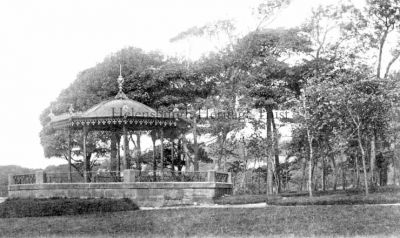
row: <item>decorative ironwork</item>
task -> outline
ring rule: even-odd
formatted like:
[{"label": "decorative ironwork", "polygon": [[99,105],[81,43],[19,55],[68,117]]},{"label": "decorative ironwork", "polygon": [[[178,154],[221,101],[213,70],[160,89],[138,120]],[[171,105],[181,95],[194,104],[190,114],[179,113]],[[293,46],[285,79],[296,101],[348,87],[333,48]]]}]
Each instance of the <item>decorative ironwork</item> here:
[{"label": "decorative ironwork", "polygon": [[215,181],[218,182],[223,183],[227,183],[228,181],[228,174],[226,173],[216,172],[215,175]]},{"label": "decorative ironwork", "polygon": [[135,177],[135,181],[140,182],[206,182],[207,180],[207,172],[197,172],[167,171],[158,171],[154,174],[153,170],[148,172],[138,172]]},{"label": "decorative ironwork", "polygon": [[22,175],[15,175],[13,176],[14,182],[14,184],[35,184],[36,182],[36,178],[35,174],[24,174]]},{"label": "decorative ironwork", "polygon": [[146,172],[138,171],[135,175],[135,181],[140,182],[153,182],[157,181],[157,176],[158,175],[154,176],[153,172]]},{"label": "decorative ironwork", "polygon": [[69,173],[45,173],[46,177],[45,183],[83,183],[84,181],[84,179],[82,175],[78,173],[71,173],[71,182],[69,178]]},{"label": "decorative ironwork", "polygon": [[[122,182],[123,178],[120,173],[119,173],[115,171],[100,171],[102,172],[96,171],[88,171],[87,173],[89,182],[98,183],[118,182]],[[69,178],[69,173],[46,173],[46,183],[85,183],[83,175],[82,175],[78,173],[72,173],[71,176],[71,182]]]},{"label": "decorative ironwork", "polygon": [[100,183],[115,182],[123,182],[123,176],[121,176],[121,173],[117,171],[98,171],[93,175],[93,179],[92,181],[96,183]]},{"label": "decorative ironwork", "polygon": [[[135,174],[135,182],[208,182],[208,172],[191,172],[175,171],[165,170],[163,171],[142,171],[137,171]],[[87,171],[88,183],[108,183],[123,182],[124,180],[122,172],[114,171]],[[83,175],[76,173],[71,173],[71,179],[69,173],[44,173],[45,177],[43,183],[85,183]],[[22,175],[13,175],[14,184],[36,184],[36,178],[35,174],[26,174]],[[228,180],[228,173],[217,173],[215,175],[216,182],[222,182],[226,183]]]},{"label": "decorative ironwork", "polygon": [[58,122],[53,124],[54,127],[59,127],[66,126],[67,124],[73,127],[88,126],[103,125],[121,125],[125,124],[134,125],[146,125],[157,126],[157,125],[166,127],[171,126],[177,127],[177,123],[175,119],[168,119],[146,118],[133,118],[128,116],[125,118],[121,118],[117,117],[113,118],[71,118],[71,121],[67,120]]}]

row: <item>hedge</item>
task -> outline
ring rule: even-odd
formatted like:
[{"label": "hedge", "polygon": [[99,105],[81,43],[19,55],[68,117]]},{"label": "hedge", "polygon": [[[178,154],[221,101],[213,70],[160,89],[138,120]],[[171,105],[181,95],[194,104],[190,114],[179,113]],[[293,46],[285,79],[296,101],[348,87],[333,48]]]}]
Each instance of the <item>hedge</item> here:
[{"label": "hedge", "polygon": [[72,215],[92,213],[101,212],[99,213],[133,210],[137,210],[140,208],[128,198],[120,199],[110,199],[106,198],[90,199],[68,198],[50,198],[46,199],[26,198],[15,198],[11,199],[8,199],[4,202],[0,204],[0,218],[21,217],[31,217],[54,216]]}]

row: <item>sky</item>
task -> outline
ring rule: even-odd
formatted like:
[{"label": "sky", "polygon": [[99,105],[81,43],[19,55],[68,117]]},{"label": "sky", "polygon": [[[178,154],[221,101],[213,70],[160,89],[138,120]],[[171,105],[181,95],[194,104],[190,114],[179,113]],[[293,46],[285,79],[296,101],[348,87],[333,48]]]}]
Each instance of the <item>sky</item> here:
[{"label": "sky", "polygon": [[[41,129],[39,115],[50,103],[56,99],[60,92],[74,81],[78,73],[101,62],[107,55],[129,46],[139,47],[147,51],[158,50],[172,55],[189,53],[192,58],[212,48],[207,45],[192,45],[189,52],[187,46],[170,43],[168,39],[193,26],[200,25],[220,19],[236,19],[243,29],[254,27],[252,11],[259,0],[148,0],[144,1],[134,0],[23,0],[0,0],[0,128],[0,165],[18,165],[31,168],[44,168],[48,165],[66,163],[60,159],[45,159],[38,135]],[[334,0],[293,0],[292,5],[279,16],[269,27],[290,27],[298,25],[308,17],[312,8],[322,3],[334,3]]]}]

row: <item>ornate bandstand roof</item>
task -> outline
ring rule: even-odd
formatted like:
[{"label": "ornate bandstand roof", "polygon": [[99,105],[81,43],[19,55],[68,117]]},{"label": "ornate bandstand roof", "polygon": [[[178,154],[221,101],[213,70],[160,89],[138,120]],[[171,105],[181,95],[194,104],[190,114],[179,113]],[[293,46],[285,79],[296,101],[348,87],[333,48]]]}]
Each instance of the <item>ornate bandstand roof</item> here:
[{"label": "ornate bandstand roof", "polygon": [[51,119],[50,124],[53,128],[58,129],[66,128],[73,129],[82,129],[84,126],[94,130],[106,130],[108,131],[121,129],[124,125],[128,130],[149,130],[158,128],[175,127],[185,123],[184,121],[177,117],[172,113],[164,113],[158,112],[150,107],[134,100],[129,99],[123,92],[123,79],[120,71],[120,76],[118,77],[119,91],[115,98],[104,101],[90,108],[84,112],[74,112],[71,107],[68,113],[61,114],[56,116],[51,114]]}]

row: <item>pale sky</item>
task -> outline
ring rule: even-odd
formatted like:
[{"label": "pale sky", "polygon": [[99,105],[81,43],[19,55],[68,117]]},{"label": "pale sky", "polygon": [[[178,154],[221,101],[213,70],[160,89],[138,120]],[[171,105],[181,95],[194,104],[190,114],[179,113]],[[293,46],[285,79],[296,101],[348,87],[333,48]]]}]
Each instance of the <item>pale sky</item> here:
[{"label": "pale sky", "polygon": [[[235,18],[241,26],[252,26],[252,7],[256,5],[257,0],[148,0],[144,1],[126,0],[34,0],[14,0],[8,1],[0,0],[0,114],[0,165],[13,164],[33,168],[43,168],[48,165],[64,163],[64,160],[45,159],[39,138],[40,126],[39,115],[60,92],[74,81],[79,72],[100,62],[109,54],[128,46],[133,46],[148,50],[160,50],[169,54],[185,54],[187,48],[169,43],[169,39],[187,28],[220,19]],[[293,5],[271,24],[271,27],[281,26],[288,27],[301,23],[309,14],[312,7],[325,2],[335,3],[333,0],[293,0]],[[192,54],[199,54],[208,47],[197,45],[190,47]]]}]

